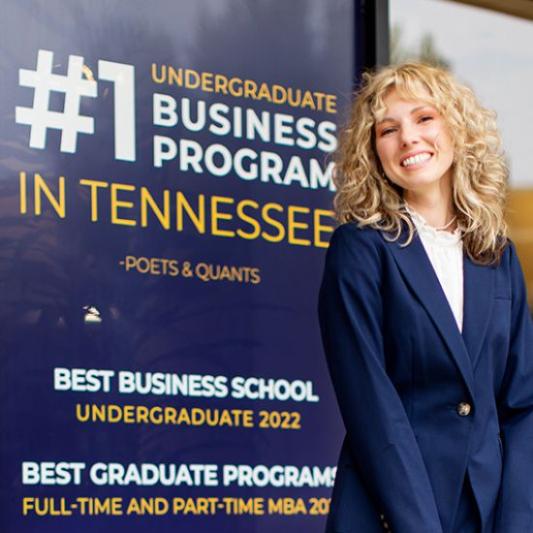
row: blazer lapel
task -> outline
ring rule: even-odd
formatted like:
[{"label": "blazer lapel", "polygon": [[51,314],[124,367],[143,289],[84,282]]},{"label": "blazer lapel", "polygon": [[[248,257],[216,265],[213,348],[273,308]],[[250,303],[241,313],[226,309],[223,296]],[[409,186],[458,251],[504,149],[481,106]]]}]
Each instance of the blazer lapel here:
[{"label": "blazer lapel", "polygon": [[463,331],[462,335],[471,359],[474,370],[479,360],[482,343],[487,333],[490,318],[494,301],[494,267],[484,266],[473,263],[465,252],[463,261],[464,269],[464,308]]},{"label": "blazer lapel", "polygon": [[[405,241],[407,234],[406,226],[399,239],[394,242],[387,242],[399,267],[407,282],[413,290],[431,318],[435,326],[440,333],[459,369],[472,398],[474,398],[473,380],[473,364],[463,337],[460,332],[451,309],[429,258],[416,231],[412,241],[407,247],[399,247]],[[485,319],[476,317],[477,305],[483,302],[486,306],[487,298],[478,294],[484,291],[477,289],[485,283],[481,281],[475,281],[475,285],[468,288],[468,316],[464,324],[463,330],[473,328]],[[469,345],[472,349],[478,349],[481,338],[479,330],[470,332],[467,336]],[[473,271],[473,265],[468,265],[468,273],[465,277],[465,285],[472,284],[473,278],[477,276],[477,270]],[[483,315],[487,314],[485,309]]]}]

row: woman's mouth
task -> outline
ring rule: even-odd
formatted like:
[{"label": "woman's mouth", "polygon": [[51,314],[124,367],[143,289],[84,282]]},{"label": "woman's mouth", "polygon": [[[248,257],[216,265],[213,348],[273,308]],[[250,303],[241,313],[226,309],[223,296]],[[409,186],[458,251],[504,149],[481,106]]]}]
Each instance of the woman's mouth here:
[{"label": "woman's mouth", "polygon": [[406,158],[401,161],[401,166],[404,168],[417,168],[424,165],[428,160],[432,158],[433,154],[429,152],[422,152]]}]

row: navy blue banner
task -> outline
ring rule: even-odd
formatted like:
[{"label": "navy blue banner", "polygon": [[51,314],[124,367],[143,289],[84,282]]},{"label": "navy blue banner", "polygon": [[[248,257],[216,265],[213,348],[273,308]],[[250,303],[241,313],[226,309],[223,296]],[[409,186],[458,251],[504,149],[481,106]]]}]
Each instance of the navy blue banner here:
[{"label": "navy blue banner", "polygon": [[3,532],[144,531],[318,532],[324,528],[342,430],[321,347],[316,314],[317,294],[326,246],[333,228],[330,153],[335,149],[337,129],[350,98],[354,69],[354,3],[348,0],[279,2],[222,0],[137,2],[25,0],[5,4],[1,20],[0,133],[1,344],[0,369],[0,518]]}]

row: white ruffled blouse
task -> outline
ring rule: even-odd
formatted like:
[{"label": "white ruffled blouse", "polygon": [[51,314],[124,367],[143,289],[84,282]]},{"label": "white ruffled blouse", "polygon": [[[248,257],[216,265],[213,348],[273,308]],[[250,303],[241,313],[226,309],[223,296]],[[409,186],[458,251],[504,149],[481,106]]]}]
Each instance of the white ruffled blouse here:
[{"label": "white ruffled blouse", "polygon": [[405,202],[405,207],[411,216],[426,252],[429,258],[452,311],[460,331],[462,332],[464,295],[463,280],[463,248],[461,227],[459,226],[452,232],[444,230],[438,230],[431,226],[419,213],[415,211]]}]

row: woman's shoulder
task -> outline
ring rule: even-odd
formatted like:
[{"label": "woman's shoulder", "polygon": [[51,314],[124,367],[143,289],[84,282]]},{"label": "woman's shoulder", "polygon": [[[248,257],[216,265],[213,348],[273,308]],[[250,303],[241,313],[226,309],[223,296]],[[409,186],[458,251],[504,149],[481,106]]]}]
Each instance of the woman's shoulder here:
[{"label": "woman's shoulder", "polygon": [[329,245],[328,254],[329,259],[338,257],[340,261],[357,260],[379,260],[380,250],[383,246],[384,242],[379,230],[368,226],[361,226],[356,222],[347,222],[339,225],[334,231],[331,237]]},{"label": "woman's shoulder", "polygon": [[513,240],[508,236],[499,236],[500,242],[499,241],[501,252],[500,258],[497,264],[498,268],[508,268],[513,262],[518,261],[517,251],[516,246]]},{"label": "woman's shoulder", "polygon": [[520,259],[515,242],[510,238],[506,236],[506,242],[505,247],[502,254],[501,262],[505,265],[511,270],[517,270],[522,271],[522,268]]},{"label": "woman's shoulder", "polygon": [[366,242],[381,242],[380,230],[374,228],[367,225],[362,227],[359,223],[353,221],[343,223],[336,227],[331,237],[330,244],[338,240],[349,239],[353,241]]}]

